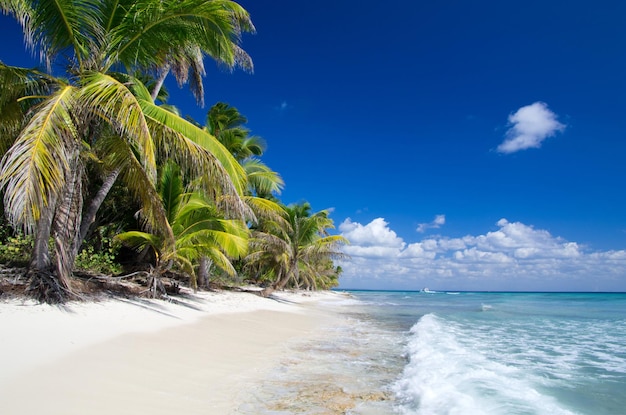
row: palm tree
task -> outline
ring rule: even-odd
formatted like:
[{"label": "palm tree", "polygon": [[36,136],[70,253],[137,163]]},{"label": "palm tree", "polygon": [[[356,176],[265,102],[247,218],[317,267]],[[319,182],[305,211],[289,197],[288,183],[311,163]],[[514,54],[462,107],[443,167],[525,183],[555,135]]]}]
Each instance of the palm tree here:
[{"label": "palm tree", "polygon": [[[284,212],[282,208],[275,200],[275,195],[279,194],[285,184],[278,173],[272,170],[259,159],[266,147],[264,140],[257,136],[251,136],[249,131],[245,126],[247,118],[240,113],[238,109],[226,103],[218,102],[208,110],[205,128],[221,142],[239,162],[245,171],[247,182],[247,188],[245,192],[244,200],[257,218],[281,223],[285,221],[281,216]],[[203,282],[208,281],[208,267],[210,263],[206,257],[200,257],[199,281]]]},{"label": "palm tree", "polygon": [[208,110],[205,128],[221,142],[242,166],[245,170],[248,184],[247,194],[265,198],[272,198],[272,194],[279,194],[284,186],[284,182],[278,173],[272,170],[258,158],[263,155],[267,145],[264,140],[257,136],[250,135],[250,131],[246,128],[247,118],[240,113],[237,108],[219,101]]},{"label": "palm tree", "polygon": [[174,267],[190,277],[191,287],[198,288],[195,267],[200,257],[206,257],[215,265],[231,276],[236,273],[229,258],[238,258],[244,255],[247,249],[248,229],[243,220],[232,220],[224,219],[213,203],[200,192],[186,192],[179,166],[169,162],[162,169],[159,184],[159,193],[167,218],[175,239],[174,245],[169,244],[161,235],[137,231],[130,231],[119,234],[118,238],[128,245],[139,250],[149,247],[153,250],[156,260],[155,268],[150,272],[152,295],[156,297],[160,276]]},{"label": "palm tree", "polygon": [[[252,28],[247,12],[235,2],[222,0],[122,0],[118,1],[72,0],[57,2],[46,0],[4,0],[0,5],[2,11],[17,18],[22,25],[28,47],[41,53],[49,69],[60,52],[70,57],[67,69],[69,80],[34,71],[0,65],[0,84],[9,99],[0,99],[3,129],[10,130],[7,148],[0,163],[0,187],[4,190],[5,212],[12,224],[36,235],[31,272],[33,278],[31,286],[40,300],[62,301],[70,291],[69,278],[84,226],[88,226],[98,205],[89,207],[82,226],[84,167],[95,160],[103,166],[107,174],[103,187],[94,200],[101,202],[112,185],[120,176],[143,203],[142,215],[148,230],[159,229],[170,245],[174,239],[155,188],[157,158],[172,157],[178,161],[185,173],[204,178],[205,191],[214,196],[229,196],[229,214],[242,216],[246,209],[240,199],[245,183],[245,173],[227,150],[208,133],[155,104],[149,92],[137,78],[113,71],[125,68],[129,73],[135,70],[164,67],[174,52],[195,44],[202,51],[210,54],[209,45],[224,48],[235,46],[241,32]],[[55,241],[56,265],[51,266],[46,243],[52,233]]]},{"label": "palm tree", "polygon": [[286,221],[280,222],[268,220],[263,223],[259,230],[254,232],[250,244],[250,252],[246,258],[247,266],[254,272],[260,273],[272,282],[263,290],[262,295],[269,296],[274,291],[284,289],[290,281],[296,283],[303,277],[307,279],[314,279],[326,274],[320,272],[320,265],[327,265],[330,260],[344,256],[339,247],[348,241],[341,236],[328,234],[328,229],[333,228],[333,221],[328,216],[328,212],[324,210],[311,215],[311,206],[307,203],[303,203],[284,208]]},{"label": "palm tree", "polygon": [[210,21],[204,21],[204,26],[200,31],[201,37],[191,39],[181,47],[172,48],[167,54],[165,62],[158,67],[156,71],[158,76],[152,88],[152,98],[156,99],[167,76],[171,71],[174,75],[180,87],[189,81],[190,87],[198,103],[204,107],[204,91],[202,78],[205,74],[203,57],[205,53],[218,63],[232,71],[236,66],[247,72],[253,72],[253,63],[251,58],[239,45],[241,33],[246,32],[255,33],[255,28],[246,11],[228,2],[226,7],[232,7],[230,16],[232,27],[229,31],[216,34],[214,23]]}]

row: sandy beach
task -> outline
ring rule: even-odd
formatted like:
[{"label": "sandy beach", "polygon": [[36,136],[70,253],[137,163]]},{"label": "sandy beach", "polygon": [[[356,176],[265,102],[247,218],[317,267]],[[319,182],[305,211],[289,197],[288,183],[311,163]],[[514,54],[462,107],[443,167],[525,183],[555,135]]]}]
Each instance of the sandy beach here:
[{"label": "sandy beach", "polygon": [[3,357],[0,375],[0,400],[3,414],[225,414],[236,413],[238,398],[244,396],[249,389],[262,384],[264,374],[286,354],[288,345],[314,337],[317,330],[337,317],[320,305],[320,300],[329,301],[345,298],[338,293],[277,293],[274,299],[264,299],[250,293],[220,292],[194,295],[172,302],[142,299],[76,303],[60,308],[19,300],[0,302],[0,351]]}]

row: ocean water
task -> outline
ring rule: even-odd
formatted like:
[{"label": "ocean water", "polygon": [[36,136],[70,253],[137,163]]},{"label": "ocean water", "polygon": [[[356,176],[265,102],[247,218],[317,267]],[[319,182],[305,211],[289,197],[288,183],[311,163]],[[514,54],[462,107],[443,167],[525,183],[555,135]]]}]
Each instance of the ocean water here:
[{"label": "ocean water", "polygon": [[350,291],[351,299],[326,305],[344,317],[338,323],[327,327],[314,339],[291,345],[280,365],[269,374],[265,383],[245,393],[238,414],[399,414],[403,415],[542,414],[575,414],[608,415],[626,414],[626,294],[574,293],[396,292],[374,291]]}]

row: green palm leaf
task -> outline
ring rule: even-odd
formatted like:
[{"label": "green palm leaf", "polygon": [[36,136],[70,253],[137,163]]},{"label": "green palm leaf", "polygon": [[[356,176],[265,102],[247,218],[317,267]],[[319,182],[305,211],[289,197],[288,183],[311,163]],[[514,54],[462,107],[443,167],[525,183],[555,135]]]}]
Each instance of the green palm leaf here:
[{"label": "green palm leaf", "polygon": [[163,45],[195,43],[212,56],[230,67],[236,64],[241,53],[232,47],[238,42],[242,31],[253,32],[254,28],[246,11],[235,2],[223,0],[163,0],[158,8],[149,0],[133,1],[126,14],[111,31],[110,48],[117,53],[118,59],[127,65],[136,65],[148,67],[154,63],[155,57],[165,60],[166,56],[163,52]]},{"label": "green palm leaf", "polygon": [[163,240],[156,235],[149,233],[137,231],[130,231],[121,233],[116,236],[118,239],[128,246],[138,251],[140,251],[148,247],[152,248],[157,256],[160,257],[162,252]]},{"label": "green palm leaf", "polygon": [[[148,101],[140,100],[141,106],[146,117],[151,123],[151,127],[155,134],[155,138],[159,140],[166,153],[176,157],[179,165],[192,169],[194,176],[198,177],[208,174],[212,181],[219,186],[224,194],[231,195],[242,195],[245,182],[245,173],[243,169],[221,143],[208,133],[195,125]],[[238,210],[243,212],[246,208],[240,203]]]},{"label": "green palm leaf", "polygon": [[73,50],[78,66],[82,67],[83,60],[89,57],[90,47],[94,41],[102,36],[97,13],[92,0],[57,0],[53,1],[45,0],[36,1],[22,0],[2,1],[2,10],[6,13],[13,15],[22,26],[27,46],[32,50],[37,50],[46,62],[49,69],[54,58],[59,52],[69,48]]},{"label": "green palm leaf", "polygon": [[247,175],[249,186],[253,193],[262,196],[274,194],[280,194],[284,186],[284,182],[281,176],[259,160],[250,157],[243,162],[243,167]]},{"label": "green palm leaf", "polygon": [[48,207],[64,185],[69,166],[67,161],[70,157],[69,148],[77,139],[77,129],[71,112],[76,106],[76,91],[74,87],[67,85],[34,109],[33,115],[11,148],[6,152],[0,164],[0,182],[4,183],[6,213],[13,224],[31,229],[40,216],[42,207]]},{"label": "green palm leaf", "polygon": [[155,145],[139,102],[128,86],[122,83],[110,75],[94,72],[85,75],[81,80],[80,99],[83,106],[108,123],[121,136],[129,140],[137,154],[152,183],[156,182],[156,152]]},{"label": "green palm leaf", "polygon": [[174,222],[178,213],[184,189],[183,186],[182,180],[178,171],[180,169],[175,164],[170,162],[163,167],[161,172],[160,187],[160,192],[167,218],[170,223]]},{"label": "green palm leaf", "polygon": [[162,235],[165,247],[170,247],[165,249],[173,249],[175,239],[163,205],[161,196],[145,171],[132,148],[128,146],[126,142],[116,135],[109,135],[104,139],[99,141],[98,150],[107,156],[103,159],[110,169],[121,168],[121,178],[133,195],[141,202],[142,208],[140,212],[145,229],[151,233]]}]

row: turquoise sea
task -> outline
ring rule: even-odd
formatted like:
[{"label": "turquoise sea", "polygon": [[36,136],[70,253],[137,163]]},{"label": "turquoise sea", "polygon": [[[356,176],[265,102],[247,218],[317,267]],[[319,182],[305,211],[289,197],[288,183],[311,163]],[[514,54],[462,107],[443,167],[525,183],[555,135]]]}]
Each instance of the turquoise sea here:
[{"label": "turquoise sea", "polygon": [[291,346],[281,365],[272,371],[264,385],[247,396],[240,409],[241,414],[399,414],[403,415],[476,414],[564,414],[614,415],[626,413],[626,294],[608,293],[532,293],[347,291],[352,297],[327,305],[345,317],[341,323],[327,327],[319,338]]}]

